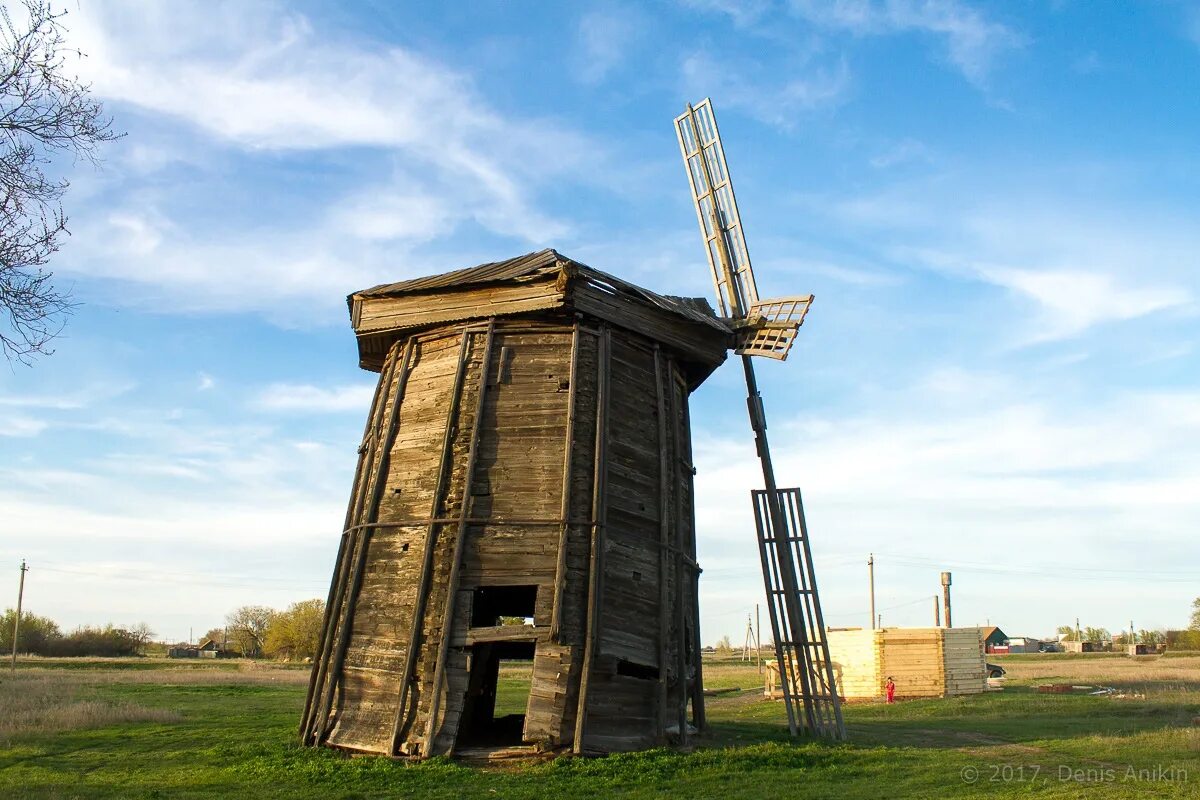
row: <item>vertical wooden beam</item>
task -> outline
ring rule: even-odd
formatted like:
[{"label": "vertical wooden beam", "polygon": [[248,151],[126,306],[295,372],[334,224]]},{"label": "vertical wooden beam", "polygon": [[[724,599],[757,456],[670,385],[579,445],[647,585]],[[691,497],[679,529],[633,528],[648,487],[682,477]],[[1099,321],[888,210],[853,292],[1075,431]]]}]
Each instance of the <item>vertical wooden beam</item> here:
[{"label": "vertical wooden beam", "polygon": [[[687,723],[687,662],[685,647],[687,622],[685,614],[688,595],[684,578],[684,554],[683,525],[676,523],[674,547],[676,584],[675,589],[675,612],[679,643],[676,659],[676,669],[679,676],[679,691],[677,707],[677,723],[679,727],[679,745],[686,745],[689,738]],[[688,435],[686,421],[680,419],[676,410],[676,426],[675,463],[680,464],[682,454],[680,437]],[[682,493],[677,480],[676,493],[677,520],[682,520]],[[675,362],[672,358],[668,363],[668,374],[674,376],[676,372]],[[694,686],[699,686],[699,672],[694,678]],[[689,497],[693,514],[694,510],[694,497]],[[685,479],[691,481],[691,466]],[[684,404],[686,407],[686,391],[683,391]],[[693,636],[694,641],[698,635],[698,629]],[[694,538],[694,516],[692,520]],[[695,563],[694,554],[690,561]],[[673,399],[676,393],[672,391]],[[689,453],[689,466],[691,461]]]},{"label": "vertical wooden beam", "polygon": [[371,406],[364,425],[364,430],[358,451],[359,456],[339,546],[337,558],[325,606],[319,643],[309,679],[300,730],[301,744],[308,744],[310,728],[315,709],[313,705],[317,688],[322,682],[328,663],[329,651],[332,645],[333,635],[330,625],[334,617],[334,607],[340,603],[342,587],[348,568],[350,529],[357,521],[356,517],[360,503],[359,498],[365,488],[364,478],[369,461],[373,460],[376,441],[377,418],[381,413],[395,367],[395,345],[388,353],[387,362],[378,381]]},{"label": "vertical wooden beam", "polygon": [[[658,740],[660,745],[666,743],[668,693],[667,670],[669,626],[668,562],[671,526],[669,478],[672,463],[677,460],[671,458],[675,448],[668,448],[667,429],[667,404],[663,359],[660,345],[655,343],[654,356],[658,426],[659,476],[659,542],[658,559],[659,599],[658,606],[659,620],[658,665],[659,672],[657,713],[658,725]],[[686,676],[678,672],[677,678],[682,696],[686,683]],[[683,628],[678,631],[680,639],[679,650],[683,647]],[[682,577],[681,572],[677,570],[675,576],[677,587]],[[673,394],[674,386],[670,381],[670,387]]]},{"label": "vertical wooden beam", "polygon": [[[404,665],[400,680],[398,705],[392,732],[389,754],[394,756],[399,749],[408,700],[413,683],[433,569],[434,551],[436,546],[439,523],[431,521],[427,526],[422,557],[422,565]],[[439,469],[429,515],[430,520],[438,520],[440,507],[446,488],[451,460],[452,441],[455,432],[468,356],[468,346],[472,334],[465,329],[461,332],[457,366],[443,433]]]},{"label": "vertical wooden beam", "polygon": [[[354,607],[360,588],[373,528],[364,527],[356,531],[357,544],[342,607],[342,618],[339,625],[337,644],[331,655],[332,659],[327,678],[327,689],[316,724],[315,743],[320,745],[328,735],[327,722],[332,707],[334,691],[338,689],[353,624]],[[413,343],[410,339],[406,344],[402,361],[391,392],[393,397],[390,412],[380,443],[377,470],[371,487],[371,498],[364,510],[366,524],[376,521],[390,462],[390,452],[398,427],[399,416],[410,366]]]},{"label": "vertical wooden beam", "polygon": [[[691,579],[695,589],[685,589],[691,602],[692,618],[692,649],[691,654],[693,671],[692,698],[693,716],[698,730],[703,731],[707,727],[703,692],[702,657],[700,642],[700,620],[698,600],[698,584],[700,569],[697,563],[694,477],[695,473],[691,444],[689,398],[686,379],[673,363],[672,373],[676,376],[680,405],[676,412],[680,443],[687,442],[687,474],[682,478],[688,489],[688,505],[687,509],[689,523],[688,552],[692,573]],[[682,496],[678,519],[682,521]],[[682,539],[682,525],[678,536]]]},{"label": "vertical wooden beam", "polygon": [[592,522],[590,536],[589,582],[584,654],[580,680],[573,746],[573,752],[578,755],[583,752],[588,690],[596,649],[600,619],[599,599],[603,590],[602,573],[604,565],[603,551],[606,516],[607,429],[611,368],[611,332],[606,324],[601,330],[598,342],[597,373],[597,402],[592,510]]},{"label": "vertical wooden beam", "polygon": [[428,726],[422,753],[424,757],[430,756],[439,729],[438,716],[446,663],[451,637],[462,557],[468,524],[472,480],[476,462],[481,418],[483,413],[494,337],[495,317],[489,320],[481,362],[477,391],[476,405],[463,481],[462,498],[458,528],[446,590],[447,596],[431,693]]},{"label": "vertical wooden beam", "polygon": [[550,633],[551,639],[561,645],[562,606],[567,572],[567,554],[570,526],[568,520],[571,516],[571,485],[574,443],[574,424],[577,390],[577,378],[580,336],[580,326],[578,320],[573,324],[569,381],[569,392],[562,477],[562,491],[560,513],[562,523],[559,537]]}]

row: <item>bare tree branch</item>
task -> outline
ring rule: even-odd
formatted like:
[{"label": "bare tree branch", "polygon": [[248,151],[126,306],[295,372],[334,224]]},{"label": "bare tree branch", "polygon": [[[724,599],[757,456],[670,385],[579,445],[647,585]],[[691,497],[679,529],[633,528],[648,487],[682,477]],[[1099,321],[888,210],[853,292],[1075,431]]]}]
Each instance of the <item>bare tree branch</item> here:
[{"label": "bare tree branch", "polygon": [[45,171],[57,153],[70,153],[97,165],[97,146],[124,136],[114,132],[101,104],[90,97],[90,87],[65,71],[65,55],[74,51],[67,49],[62,22],[65,12],[55,13],[46,0],[23,0],[25,17],[15,22],[6,7],[0,7],[0,319],[0,348],[8,360],[31,364],[35,356],[53,353],[48,345],[61,331],[74,306],[67,291],[56,289],[46,266],[59,247],[62,234],[70,235],[60,200],[69,186],[67,179],[49,177]]}]

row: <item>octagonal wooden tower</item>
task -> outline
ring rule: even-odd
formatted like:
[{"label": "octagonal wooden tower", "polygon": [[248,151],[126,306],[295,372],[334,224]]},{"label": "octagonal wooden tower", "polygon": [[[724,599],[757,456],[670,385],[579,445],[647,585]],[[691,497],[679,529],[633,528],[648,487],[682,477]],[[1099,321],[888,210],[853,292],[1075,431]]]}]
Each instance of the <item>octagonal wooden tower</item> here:
[{"label": "octagonal wooden tower", "polygon": [[[733,333],[704,300],[659,296],[547,250],[511,260],[361,291],[348,298],[363,368],[382,373],[366,427],[301,728],[302,741],[355,751],[410,756],[527,749],[602,753],[679,742],[704,723],[699,643],[693,485],[687,397],[725,358]],[[497,706],[497,676],[502,660],[532,664],[525,713],[503,714],[508,697]]]}]

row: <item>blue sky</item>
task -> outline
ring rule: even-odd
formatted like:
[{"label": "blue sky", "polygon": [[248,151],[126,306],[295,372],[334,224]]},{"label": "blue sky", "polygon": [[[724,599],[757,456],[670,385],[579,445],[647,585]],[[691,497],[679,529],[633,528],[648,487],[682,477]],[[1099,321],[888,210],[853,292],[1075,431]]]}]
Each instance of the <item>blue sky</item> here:
[{"label": "blue sky", "polygon": [[[0,372],[0,564],[30,559],[26,606],[65,624],[146,621],[171,640],[218,625],[233,606],[325,596],[373,375],[358,370],[343,297],[363,287],[550,247],[664,293],[712,295],[672,123],[686,101],[714,98],[762,295],[814,292],[817,298],[790,361],[760,367],[781,483],[804,488],[827,620],[836,626],[868,623],[865,557],[876,552],[877,600],[886,625],[930,624],[940,569],[954,570],[956,624],[997,623],[1011,634],[1044,635],[1067,621],[1106,627],[1182,627],[1200,586],[1200,386],[1197,355],[1200,230],[1199,12],[1186,4],[749,1],[688,0],[650,3],[294,4],[72,4],[65,24],[86,58],[71,61],[129,136],[107,149],[102,170],[76,164],[66,202],[73,232],[53,267],[81,304],[52,357]],[[739,638],[761,590],[747,491],[758,484],[738,369],[727,365],[693,396],[704,639]]]}]

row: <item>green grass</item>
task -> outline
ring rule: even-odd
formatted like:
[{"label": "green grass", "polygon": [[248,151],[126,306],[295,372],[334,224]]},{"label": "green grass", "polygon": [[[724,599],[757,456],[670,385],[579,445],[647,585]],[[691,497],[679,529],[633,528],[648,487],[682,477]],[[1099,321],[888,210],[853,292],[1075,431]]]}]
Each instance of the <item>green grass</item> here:
[{"label": "green grass", "polygon": [[[1101,676],[1106,670],[1147,695],[1142,699],[1038,694],[1032,687],[1043,678],[1022,679],[1022,672],[1071,671],[1077,658],[1032,663],[1006,662],[1011,678],[1005,691],[959,699],[849,705],[845,710],[852,741],[839,746],[788,740],[782,704],[763,700],[757,670],[732,662],[707,665],[710,687],[741,687],[743,691],[707,698],[711,727],[691,753],[659,750],[594,759],[567,758],[515,767],[481,768],[439,759],[415,765],[378,758],[348,758],[336,752],[296,747],[295,732],[305,692],[303,671],[246,668],[233,662],[168,670],[157,660],[157,670],[100,663],[83,670],[40,661],[15,679],[0,675],[0,714],[5,690],[20,691],[20,681],[55,674],[79,699],[175,712],[177,721],[127,723],[97,728],[18,734],[0,748],[0,798],[177,798],[204,797],[309,798],[459,797],[554,798],[761,797],[772,795],[824,798],[1041,797],[1075,798],[1084,793],[1119,798],[1200,796],[1200,728],[1191,723],[1200,712],[1200,661],[1174,660],[1168,673],[1099,657],[1087,665]],[[1187,781],[1126,780],[1130,766],[1137,770],[1187,768]],[[500,695],[518,694],[528,678],[503,674]],[[1076,770],[1093,779],[1089,785],[1062,779]]]}]

